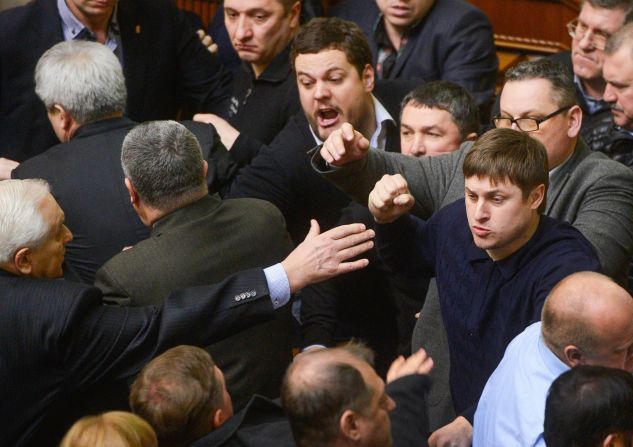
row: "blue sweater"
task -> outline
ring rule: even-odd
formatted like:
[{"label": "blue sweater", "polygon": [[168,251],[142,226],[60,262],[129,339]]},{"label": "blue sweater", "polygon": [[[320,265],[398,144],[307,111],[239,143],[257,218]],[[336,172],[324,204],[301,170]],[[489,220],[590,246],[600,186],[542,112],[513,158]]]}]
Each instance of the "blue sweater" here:
[{"label": "blue sweater", "polygon": [[436,278],[442,314],[447,332],[451,363],[450,385],[456,412],[472,421],[477,402],[487,380],[498,364],[511,340],[529,325],[539,320],[544,301],[551,290],[560,280],[572,273],[580,271],[600,271],[600,264],[594,249],[579,231],[567,224],[542,215],[535,233],[527,243],[510,256],[496,262],[475,245],[467,220],[464,199],[460,199],[439,211],[426,222],[412,216],[406,215],[389,225],[377,225],[376,243],[379,255],[389,268],[411,277],[426,275]]}]

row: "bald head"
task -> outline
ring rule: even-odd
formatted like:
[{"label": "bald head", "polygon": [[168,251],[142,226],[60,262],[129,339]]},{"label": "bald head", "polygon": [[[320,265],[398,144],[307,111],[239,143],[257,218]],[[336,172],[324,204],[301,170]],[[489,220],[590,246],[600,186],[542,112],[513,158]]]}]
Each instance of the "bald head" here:
[{"label": "bald head", "polygon": [[604,275],[591,272],[580,272],[569,276],[556,285],[545,302],[542,313],[542,331],[544,340],[556,355],[570,366],[583,363],[624,368],[628,362],[627,350],[633,342],[633,299],[628,292]]},{"label": "bald head", "polygon": [[308,446],[312,447],[353,444],[359,446],[391,446],[390,423],[386,415],[393,407],[393,403],[384,393],[384,383],[377,375],[369,363],[373,360],[373,354],[367,349],[357,345],[352,345],[341,348],[327,349],[305,353],[297,357],[286,373],[282,387],[282,403],[288,415],[295,440],[299,447]]}]

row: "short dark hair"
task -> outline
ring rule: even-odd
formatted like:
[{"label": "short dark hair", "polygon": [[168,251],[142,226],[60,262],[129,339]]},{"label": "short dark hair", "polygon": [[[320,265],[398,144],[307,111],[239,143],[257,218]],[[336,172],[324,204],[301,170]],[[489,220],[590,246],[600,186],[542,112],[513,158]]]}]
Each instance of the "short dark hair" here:
[{"label": "short dark hair", "polygon": [[[299,382],[293,375],[295,364],[291,364],[287,371],[282,384],[281,399],[290,423],[295,441],[299,447],[326,447],[336,438],[340,431],[339,425],[342,414],[347,410],[352,410],[363,415],[370,405],[374,391],[366,384],[360,371],[351,364],[338,361],[325,362],[315,375],[314,380]],[[357,344],[353,344],[346,347],[334,349],[342,349],[361,361],[369,363],[373,360],[373,353],[367,348]]]},{"label": "short dark hair", "polygon": [[206,191],[202,152],[199,143],[194,134],[181,124],[174,121],[151,121],[136,126],[128,133],[123,142],[121,157],[124,174],[132,183],[140,196],[151,206],[164,212],[171,212],[197,199],[202,191]]},{"label": "short dark hair", "polygon": [[[497,128],[484,133],[474,144],[464,159],[463,168],[464,178],[476,177],[487,177],[494,183],[507,180],[520,188],[523,194],[524,199],[527,199],[531,191],[542,183],[547,191],[549,180],[547,154],[542,143],[524,133],[510,129]],[[545,197],[538,210],[541,214],[545,208]]]},{"label": "short dark hair", "polygon": [[318,17],[312,19],[301,27],[291,47],[290,61],[293,66],[298,55],[305,54],[315,54],[325,50],[334,49],[344,52],[347,59],[356,69],[361,79],[366,66],[372,64],[372,54],[366,36],[356,23],[333,17],[327,18]]},{"label": "short dark hair", "polygon": [[197,347],[183,345],[171,349],[157,357],[145,366],[132,385],[129,401],[132,410],[150,423],[156,432],[161,446],[185,446],[206,434],[209,421],[214,411],[223,405],[223,391],[215,372],[215,364],[208,352]]},{"label": "short dark hair", "polygon": [[550,388],[545,407],[544,438],[548,447],[592,447],[601,446],[604,439],[611,433],[619,433],[628,436],[630,441],[633,431],[633,375],[623,370],[598,366],[580,365],[564,373],[555,380]]},{"label": "short dark hair", "polygon": [[523,62],[511,68],[506,72],[505,81],[510,82],[537,79],[544,79],[550,82],[551,87],[551,91],[555,98],[559,107],[564,107],[577,104],[573,80],[568,71],[560,62],[544,58],[536,60]]},{"label": "short dark hair", "polygon": [[448,112],[459,129],[462,139],[466,138],[470,133],[479,134],[480,126],[478,107],[470,93],[462,87],[449,81],[440,80],[425,83],[417,87],[406,95],[403,100],[401,106],[401,113],[405,106],[410,104],[416,107],[424,107],[444,110]]}]

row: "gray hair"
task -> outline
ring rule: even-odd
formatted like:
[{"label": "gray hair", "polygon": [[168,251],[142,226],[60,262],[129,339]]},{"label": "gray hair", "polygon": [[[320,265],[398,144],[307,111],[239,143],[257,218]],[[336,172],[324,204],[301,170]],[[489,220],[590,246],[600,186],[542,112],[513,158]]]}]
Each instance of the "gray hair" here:
[{"label": "gray hair", "polygon": [[612,55],[618,51],[626,45],[630,49],[633,45],[633,22],[625,25],[617,31],[608,39],[604,52],[608,55]]},{"label": "gray hair", "polygon": [[[628,15],[630,14],[633,9],[633,0],[583,0],[581,6],[588,2],[592,7],[597,8],[612,10],[619,9],[623,11],[627,15],[627,19],[629,19]],[[625,19],[625,23],[629,22]]]},{"label": "gray hair", "polygon": [[55,104],[60,105],[81,125],[99,120],[114,114],[124,112],[127,94],[124,77],[120,62],[110,49],[100,43],[85,41],[65,41],[57,44],[45,52],[37,63],[35,74],[36,92],[49,111]]},{"label": "gray hair", "polygon": [[207,191],[204,173],[202,152],[199,143],[194,134],[181,124],[174,121],[154,121],[140,124],[129,132],[123,142],[121,160],[125,176],[130,179],[140,197],[149,205],[166,213],[177,209],[198,199],[202,193]]},{"label": "gray hair", "polygon": [[0,263],[11,262],[16,252],[23,247],[36,248],[45,242],[51,229],[42,216],[39,207],[40,203],[51,192],[48,183],[40,179],[29,179],[25,180],[6,180],[0,182]]}]

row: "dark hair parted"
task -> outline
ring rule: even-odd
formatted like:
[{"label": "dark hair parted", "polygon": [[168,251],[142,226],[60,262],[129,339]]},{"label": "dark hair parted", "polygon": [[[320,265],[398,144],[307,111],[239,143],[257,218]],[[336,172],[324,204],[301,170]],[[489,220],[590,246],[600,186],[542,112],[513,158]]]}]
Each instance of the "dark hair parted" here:
[{"label": "dark hair parted", "polygon": [[372,54],[366,36],[356,23],[331,16],[330,18],[314,18],[301,27],[291,47],[290,60],[293,67],[297,56],[304,54],[315,54],[325,50],[339,50],[345,53],[347,59],[356,69],[361,79],[366,66],[372,64]]},{"label": "dark hair parted", "polygon": [[130,180],[138,193],[147,204],[166,213],[170,212],[194,201],[206,190],[202,153],[199,143],[194,134],[181,124],[174,121],[154,121],[141,124],[132,129],[125,138],[122,147],[121,160],[124,173]]},{"label": "dark hair parted", "polygon": [[526,134],[515,130],[498,128],[484,133],[475,143],[464,159],[463,169],[464,177],[488,177],[494,183],[508,181],[521,189],[524,199],[527,199],[530,193],[542,183],[545,187],[545,197],[538,210],[541,214],[545,208],[545,199],[549,179],[547,154],[543,145],[537,140],[530,137]]},{"label": "dark hair parted", "polygon": [[206,434],[209,421],[214,411],[223,404],[223,390],[215,372],[215,364],[210,355],[201,348],[183,345],[170,349],[147,364],[131,386],[129,402],[134,413],[139,415],[149,422],[156,432],[161,446],[185,446]]},{"label": "dark hair parted", "polygon": [[551,92],[560,108],[577,104],[573,80],[568,71],[561,63],[544,58],[536,60],[523,62],[511,68],[506,72],[505,79],[506,82],[511,82],[538,79],[544,79],[550,82]]},{"label": "dark hair parted", "polygon": [[623,434],[630,442],[633,437],[633,376],[627,371],[599,366],[580,365],[564,373],[555,380],[550,388],[545,406],[544,438],[548,447],[593,447],[602,446],[605,438],[612,433]]},{"label": "dark hair parted", "polygon": [[401,109],[401,113],[405,106],[410,104],[415,107],[425,107],[433,109],[440,109],[448,112],[459,129],[463,140],[471,133],[479,134],[480,129],[478,108],[472,96],[466,89],[452,82],[443,80],[427,82],[417,87],[406,95],[402,102]]},{"label": "dark hair parted", "polygon": [[[319,357],[318,365],[312,366],[309,374],[304,374],[304,371],[296,372],[296,362],[290,365],[283,380],[281,394],[282,405],[286,411],[296,443],[300,447],[327,447],[340,433],[340,418],[347,409],[362,414],[370,406],[374,391],[366,384],[360,371],[350,363]],[[343,347],[334,349],[345,352],[363,362],[369,363],[373,362],[373,353],[367,348],[355,342]],[[305,355],[323,356],[323,353],[316,352]]]}]

